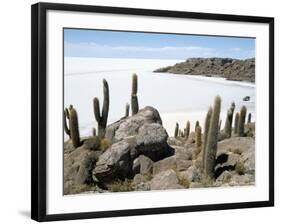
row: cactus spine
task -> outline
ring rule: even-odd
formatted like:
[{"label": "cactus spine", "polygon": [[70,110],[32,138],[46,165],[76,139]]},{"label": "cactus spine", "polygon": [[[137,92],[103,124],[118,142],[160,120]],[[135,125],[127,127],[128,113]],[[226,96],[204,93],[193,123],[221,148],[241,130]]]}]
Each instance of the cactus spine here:
[{"label": "cactus spine", "polygon": [[125,109],[125,117],[128,117],[129,115],[129,108],[130,108],[128,103],[127,102]]},{"label": "cactus spine", "polygon": [[190,123],[191,122],[187,121],[185,130],[185,134],[184,135],[186,139],[188,139],[190,132]]},{"label": "cactus spine", "polygon": [[100,109],[99,102],[98,98],[95,97],[93,101],[94,108],[94,112],[95,118],[98,124],[98,136],[102,138],[106,135],[105,134],[107,123],[108,114],[109,108],[109,89],[107,81],[104,78],[103,81],[103,91],[104,99],[103,103],[102,114],[100,114]]},{"label": "cactus spine", "polygon": [[237,134],[238,132],[239,117],[240,116],[238,111],[235,116],[234,130],[234,133]]},{"label": "cactus spine", "polygon": [[71,134],[67,124],[67,118],[69,121],[69,112],[67,108],[65,108],[64,113],[64,129],[66,133],[69,137],[71,140]]},{"label": "cactus spine", "polygon": [[203,161],[202,166],[204,169],[204,164],[206,153],[206,148],[208,135],[210,124],[212,113],[213,110],[211,106],[210,106],[206,116],[204,127],[204,143],[203,150],[202,161]]},{"label": "cactus spine", "polygon": [[247,123],[251,123],[251,113],[249,113],[248,116]]},{"label": "cactus spine", "polygon": [[179,124],[177,122],[176,125],[174,135],[175,139],[178,135],[179,133]]},{"label": "cactus spine", "polygon": [[136,74],[133,74],[132,81],[132,88],[131,99],[131,103],[132,115],[136,114],[137,112],[138,114],[139,109],[137,93],[138,87],[138,78]]},{"label": "cactus spine", "polygon": [[247,110],[248,109],[244,106],[243,105],[240,111],[240,113],[238,125],[238,135],[239,137],[243,137],[244,135],[244,129],[246,116]]},{"label": "cactus spine", "polygon": [[214,177],[214,170],[216,158],[217,150],[218,134],[218,130],[221,106],[221,98],[217,95],[215,98],[212,115],[211,117],[207,140],[204,162],[204,175],[209,178],[213,179]]},{"label": "cactus spine", "polygon": [[69,126],[71,138],[73,145],[76,148],[80,146],[81,144],[80,140],[79,127],[78,118],[76,110],[74,109],[72,105],[70,105],[69,110]]}]

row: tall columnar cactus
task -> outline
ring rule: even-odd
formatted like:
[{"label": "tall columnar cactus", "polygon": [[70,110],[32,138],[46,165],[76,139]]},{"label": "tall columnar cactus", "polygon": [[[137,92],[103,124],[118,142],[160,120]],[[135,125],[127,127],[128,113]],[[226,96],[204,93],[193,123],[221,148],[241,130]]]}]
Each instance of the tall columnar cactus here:
[{"label": "tall columnar cactus", "polygon": [[66,133],[69,137],[71,140],[71,134],[69,128],[68,129],[67,118],[69,121],[69,112],[67,108],[65,108],[64,113],[64,129]]},{"label": "tall columnar cactus", "polygon": [[230,138],[231,137],[232,127],[232,122],[233,110],[232,112],[230,108],[227,112],[226,120],[225,123],[224,132],[227,138]]},{"label": "tall columnar cactus", "polygon": [[205,120],[204,129],[204,140],[203,144],[204,143],[203,147],[202,162],[203,160],[202,166],[204,169],[204,162],[206,154],[206,148],[208,135],[210,124],[212,114],[213,110],[211,106],[210,106],[207,113]]},{"label": "tall columnar cactus", "polygon": [[133,74],[132,81],[132,88],[131,99],[131,103],[132,115],[136,114],[137,112],[138,114],[139,109],[137,93],[138,87],[138,78],[136,74]]},{"label": "tall columnar cactus", "polygon": [[201,151],[202,147],[202,130],[200,125],[196,127],[195,132],[195,146],[196,146],[192,153],[192,157],[193,159],[197,159],[197,158]]},{"label": "tall columnar cactus", "polygon": [[239,112],[236,112],[234,126],[234,133],[237,134],[238,134],[238,129],[239,119],[240,115]]},{"label": "tall columnar cactus", "polygon": [[179,125],[177,122],[176,125],[174,135],[175,138],[178,137],[179,131]]},{"label": "tall columnar cactus", "polygon": [[251,116],[252,116],[250,112],[248,115],[247,123],[251,123]]},{"label": "tall columnar cactus", "polygon": [[225,123],[224,132],[228,138],[230,138],[232,133],[232,127],[233,115],[235,108],[235,104],[233,101],[230,108],[227,112],[227,114]]},{"label": "tall columnar cactus", "polygon": [[125,109],[125,117],[128,117],[129,115],[129,108],[130,108],[128,103],[127,102]]},{"label": "tall columnar cactus", "polygon": [[204,167],[203,171],[205,176],[212,179],[214,178],[214,172],[216,157],[217,151],[218,133],[218,129],[220,117],[221,103],[221,98],[218,96],[216,96],[215,99],[210,124],[208,133],[207,142],[204,161],[203,162],[205,163],[203,167]]},{"label": "tall columnar cactus", "polygon": [[103,80],[103,91],[104,99],[103,103],[102,114],[100,114],[100,109],[99,102],[98,98],[95,97],[93,101],[94,108],[94,112],[95,118],[98,124],[98,136],[102,138],[105,136],[106,129],[108,116],[109,106],[109,89],[107,81],[104,78]]},{"label": "tall columnar cactus", "polygon": [[195,130],[196,132],[196,128],[200,125],[198,120],[197,119],[195,126]]},{"label": "tall columnar cactus", "polygon": [[184,137],[185,135],[185,139],[188,139],[190,132],[190,123],[188,120],[186,124],[185,132]]},{"label": "tall columnar cactus", "polygon": [[78,116],[76,110],[72,107],[74,106],[70,105],[69,110],[69,126],[71,138],[73,145],[76,148],[80,146],[81,145],[80,138],[79,129]]},{"label": "tall columnar cactus", "polygon": [[239,137],[243,137],[244,135],[244,129],[246,116],[247,110],[246,106],[242,106],[241,111],[240,109],[240,113],[238,125],[238,135]]},{"label": "tall columnar cactus", "polygon": [[93,136],[96,136],[96,128],[93,128],[92,131]]},{"label": "tall columnar cactus", "polygon": [[233,116],[235,108],[235,104],[233,101],[230,108],[231,113],[230,120],[231,127],[232,126],[233,120]]},{"label": "tall columnar cactus", "polygon": [[202,139],[202,129],[200,125],[196,127],[195,134],[195,143],[197,148],[200,148],[201,151]]}]

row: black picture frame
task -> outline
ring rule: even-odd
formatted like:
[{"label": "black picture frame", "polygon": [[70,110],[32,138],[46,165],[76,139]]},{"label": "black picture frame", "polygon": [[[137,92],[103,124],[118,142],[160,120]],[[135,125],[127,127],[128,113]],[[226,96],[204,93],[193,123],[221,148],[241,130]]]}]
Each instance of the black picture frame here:
[{"label": "black picture frame", "polygon": [[[38,3],[32,5],[31,22],[32,29],[31,34],[32,38],[31,59],[31,74],[32,78],[31,89],[32,102],[31,109],[32,144],[31,165],[31,218],[37,221],[44,221],[67,220],[108,217],[171,213],[215,210],[262,207],[274,206],[274,18],[266,17],[261,17],[202,13],[175,11],[169,11],[145,9],[111,7],[49,3]],[[173,18],[187,18],[224,21],[263,23],[269,25],[269,108],[269,200],[252,202],[199,205],[193,206],[163,207],[154,208],[106,211],[79,213],[59,214],[54,214],[50,215],[46,214],[46,140],[47,116],[46,111],[47,107],[46,102],[46,39],[46,12],[49,10],[57,10],[81,12],[95,12],[116,14],[166,17]]]}]

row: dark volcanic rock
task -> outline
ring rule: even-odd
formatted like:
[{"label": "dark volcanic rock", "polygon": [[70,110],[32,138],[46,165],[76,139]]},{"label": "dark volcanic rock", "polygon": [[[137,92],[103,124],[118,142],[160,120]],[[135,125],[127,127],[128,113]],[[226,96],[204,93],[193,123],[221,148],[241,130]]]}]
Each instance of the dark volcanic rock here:
[{"label": "dark volcanic rock", "polygon": [[175,65],[157,69],[153,72],[164,72],[178,74],[201,75],[212,76],[216,76],[223,77],[229,80],[244,81],[255,82],[255,60],[254,58],[243,60],[234,59],[228,58],[190,58],[184,62],[175,64]]}]

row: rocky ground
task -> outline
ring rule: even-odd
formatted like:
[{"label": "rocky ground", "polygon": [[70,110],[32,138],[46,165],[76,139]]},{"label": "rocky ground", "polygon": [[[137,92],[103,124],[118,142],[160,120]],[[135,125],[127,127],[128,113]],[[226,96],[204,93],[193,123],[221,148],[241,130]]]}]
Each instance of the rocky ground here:
[{"label": "rocky ground", "polygon": [[255,82],[255,60],[254,58],[243,60],[234,59],[228,58],[190,58],[184,62],[173,65],[155,70],[154,72],[164,72],[178,74],[201,75],[212,76],[216,76],[223,77],[229,80],[242,81]]},{"label": "rocky ground", "polygon": [[105,138],[101,140],[95,136],[82,139],[82,145],[75,149],[69,140],[64,143],[64,194],[69,194],[99,192],[137,191],[210,187],[230,186],[253,185],[255,182],[255,138],[254,140],[255,123],[246,124],[245,131],[247,136],[243,137],[237,137],[225,138],[222,130],[219,137],[217,157],[214,180],[207,180],[203,177],[201,168],[202,152],[198,151],[195,142],[194,132],[191,132],[188,139],[181,137],[169,137],[165,129],[162,125],[161,118],[157,110],[151,107],[145,107],[136,114],[122,119],[112,124],[107,126]]}]

